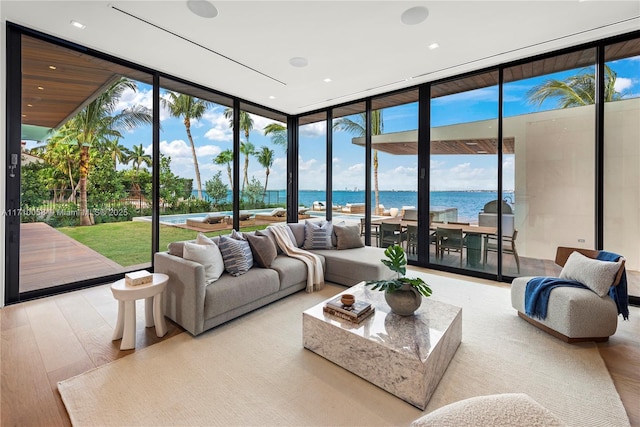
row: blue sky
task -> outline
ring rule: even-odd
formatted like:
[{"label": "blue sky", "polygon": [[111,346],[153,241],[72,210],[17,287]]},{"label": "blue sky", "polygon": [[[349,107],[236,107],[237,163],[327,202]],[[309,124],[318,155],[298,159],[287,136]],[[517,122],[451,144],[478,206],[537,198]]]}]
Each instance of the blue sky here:
[{"label": "blue sky", "polygon": [[[497,156],[491,155],[461,156],[441,156],[432,157],[432,190],[491,190],[496,188]],[[491,87],[435,99],[432,104],[432,126],[441,126],[497,118],[497,87]],[[191,124],[203,184],[219,170],[223,170],[222,177],[226,184],[226,167],[215,165],[212,160],[222,151],[232,147],[232,132],[223,114],[225,107],[217,106],[207,111],[202,119]],[[326,165],[325,144],[326,129],[323,122],[300,127],[300,189],[324,189]],[[333,153],[334,189],[364,189],[364,149],[350,143],[353,135],[335,131]],[[172,118],[164,108],[160,113],[161,123],[161,152],[172,157],[172,170],[181,177],[194,178],[194,170],[190,148],[182,119]],[[417,186],[417,155],[398,156],[380,152],[379,163],[379,184],[381,190],[415,190]],[[556,108],[549,101],[539,109],[526,103],[526,91],[550,78],[563,79],[575,73],[575,70],[506,84],[504,91],[505,103],[504,107],[505,117]],[[256,147],[267,146],[274,150],[276,156],[269,178],[269,190],[285,188],[286,154],[283,149],[272,144],[270,138],[264,136],[263,129],[272,120],[253,115],[254,127],[249,139]],[[617,72],[616,89],[630,98],[640,96],[640,56],[608,63]],[[383,113],[384,133],[417,129],[417,103],[386,109]],[[138,92],[127,92],[121,99],[121,109],[136,103],[151,107],[152,94],[150,86],[140,85]],[[151,128],[133,130],[120,142],[128,147],[142,143],[147,152],[151,155]],[[514,156],[504,156],[504,189],[513,189]],[[264,170],[254,158],[250,158],[249,177],[254,176],[264,183]]]}]

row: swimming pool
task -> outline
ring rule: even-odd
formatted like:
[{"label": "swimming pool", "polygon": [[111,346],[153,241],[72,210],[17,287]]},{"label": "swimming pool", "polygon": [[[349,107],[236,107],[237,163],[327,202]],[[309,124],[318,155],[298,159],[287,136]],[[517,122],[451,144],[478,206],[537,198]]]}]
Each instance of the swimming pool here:
[{"label": "swimming pool", "polygon": [[[215,215],[219,215],[221,214],[231,216],[233,211],[221,211],[219,212],[207,212],[183,214],[165,215],[160,215],[160,223],[168,225],[186,224],[187,219],[201,218],[205,217],[210,214]],[[269,209],[264,209],[244,210],[240,212],[245,212],[255,214],[257,213],[262,214],[271,212],[274,209],[268,208]],[[136,217],[132,220],[145,221],[151,221],[152,217],[150,216],[144,216],[142,217]]]}]

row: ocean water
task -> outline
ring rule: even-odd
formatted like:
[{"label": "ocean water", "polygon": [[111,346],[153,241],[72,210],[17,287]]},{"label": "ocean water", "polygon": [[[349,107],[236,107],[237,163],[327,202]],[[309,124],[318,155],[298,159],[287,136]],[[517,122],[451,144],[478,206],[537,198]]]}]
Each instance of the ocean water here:
[{"label": "ocean water", "polygon": [[[497,198],[497,192],[493,191],[435,191],[430,193],[430,206],[435,207],[454,207],[458,209],[458,221],[477,222],[478,214],[483,208],[485,204]],[[394,208],[400,209],[404,206],[417,206],[417,191],[379,191],[380,204],[384,205],[385,209]],[[349,203],[365,203],[365,191],[333,191],[332,196],[334,205],[344,206]],[[325,191],[309,191],[301,190],[299,194],[299,204],[304,206],[311,207],[314,201],[326,201],[326,195]],[[269,204],[286,204],[286,190],[269,190],[265,202]],[[504,193],[505,200],[513,207],[515,202],[514,192]],[[371,199],[374,204],[374,197],[372,192]],[[231,193],[227,196],[231,201]]]}]

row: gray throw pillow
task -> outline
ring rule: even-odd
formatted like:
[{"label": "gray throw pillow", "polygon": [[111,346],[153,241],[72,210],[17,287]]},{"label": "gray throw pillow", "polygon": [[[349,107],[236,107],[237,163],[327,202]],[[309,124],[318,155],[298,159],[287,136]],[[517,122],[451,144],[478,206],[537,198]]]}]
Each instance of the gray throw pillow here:
[{"label": "gray throw pillow", "polygon": [[601,297],[607,294],[621,266],[621,261],[615,262],[597,260],[587,257],[576,251],[573,251],[567,260],[561,272],[559,277],[565,279],[578,281],[586,286]]},{"label": "gray throw pillow", "polygon": [[286,225],[291,233],[290,236],[294,236],[293,240],[294,244],[298,247],[302,247],[304,243],[305,237],[305,223],[290,223]]},{"label": "gray throw pillow", "polygon": [[338,250],[356,248],[364,247],[364,243],[362,241],[360,237],[360,227],[357,225],[334,225],[334,232],[337,238],[337,246],[336,244]]},{"label": "gray throw pillow", "polygon": [[307,250],[312,249],[333,249],[332,239],[333,229],[332,223],[329,221],[325,221],[315,222],[307,220],[305,223],[305,238],[303,248]]},{"label": "gray throw pillow", "polygon": [[249,243],[245,240],[238,240],[225,236],[221,236],[220,241],[219,248],[223,258],[226,271],[235,276],[239,276],[247,272],[253,265],[253,257]]},{"label": "gray throw pillow", "polygon": [[245,234],[251,249],[254,261],[262,268],[269,268],[273,262],[277,255],[277,250],[270,236],[257,231],[253,234]]}]

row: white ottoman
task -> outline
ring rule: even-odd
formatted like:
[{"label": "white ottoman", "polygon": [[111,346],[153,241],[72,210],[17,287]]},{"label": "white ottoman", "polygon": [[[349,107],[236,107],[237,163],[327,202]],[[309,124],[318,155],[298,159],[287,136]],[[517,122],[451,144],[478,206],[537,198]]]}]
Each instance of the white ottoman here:
[{"label": "white ottoman", "polygon": [[524,393],[508,393],[503,394],[473,397],[447,405],[419,418],[412,423],[410,427],[443,427],[510,426],[536,427],[551,426],[566,426],[557,416]]},{"label": "white ottoman", "polygon": [[535,319],[525,315],[525,293],[527,282],[533,277],[520,277],[513,280],[511,288],[511,297],[512,307],[518,311],[518,315],[529,322],[551,334],[567,342],[596,341],[606,341],[610,335],[614,334],[617,328],[618,313],[615,302],[607,295],[600,297],[594,292],[588,289],[584,289],[568,287],[558,287],[552,290],[550,295],[546,319]]}]

